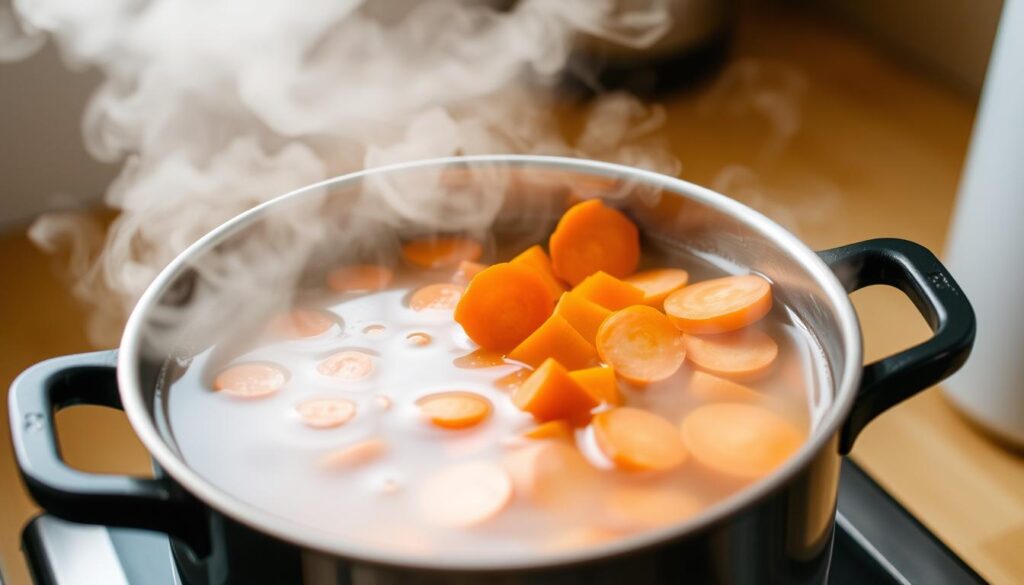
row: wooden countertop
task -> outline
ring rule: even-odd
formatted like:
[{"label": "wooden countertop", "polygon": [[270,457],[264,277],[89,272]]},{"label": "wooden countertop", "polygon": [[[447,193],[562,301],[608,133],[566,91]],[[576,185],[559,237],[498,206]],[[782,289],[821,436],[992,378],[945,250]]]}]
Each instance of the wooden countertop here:
[{"label": "wooden countertop", "polygon": [[[878,236],[906,237],[941,252],[972,121],[974,102],[911,70],[828,21],[761,12],[741,22],[734,65],[727,69],[728,82],[687,92],[668,100],[665,137],[683,165],[684,178],[720,189],[765,211],[818,249]],[[988,441],[950,408],[937,390],[927,391],[874,421],[859,439],[853,457],[992,584],[1024,583],[1024,459]],[[0,387],[6,388],[19,371],[47,357],[87,350],[84,312],[70,298],[67,283],[55,275],[52,260],[35,250],[19,232],[0,237],[0,324]],[[120,414],[84,406],[59,415],[61,437],[67,459],[86,470],[146,472],[148,459]],[[927,337],[927,328],[908,300],[890,289],[867,289],[853,295],[865,333],[868,360],[886,355]],[[18,545],[20,528],[35,510],[18,481],[7,439],[0,446],[0,558],[10,585],[28,585]],[[0,428],[7,424],[6,399],[0,406]],[[739,94],[738,86],[754,89]]]}]

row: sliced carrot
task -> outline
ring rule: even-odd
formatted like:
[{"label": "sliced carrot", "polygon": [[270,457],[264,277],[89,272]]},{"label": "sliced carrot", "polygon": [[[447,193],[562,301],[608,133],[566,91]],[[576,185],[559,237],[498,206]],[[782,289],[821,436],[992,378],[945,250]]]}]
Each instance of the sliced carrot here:
[{"label": "sliced carrot", "polygon": [[465,286],[474,276],[487,267],[487,265],[467,260],[464,260],[460,262],[456,271],[452,277],[452,282]]},{"label": "sliced carrot", "polygon": [[430,310],[453,310],[457,305],[462,293],[462,288],[457,285],[446,283],[428,285],[421,288],[416,291],[410,296],[409,303],[410,308],[416,311]]},{"label": "sliced carrot", "polygon": [[360,351],[344,350],[331,355],[317,366],[317,372],[340,380],[355,381],[368,377],[374,370],[374,364],[371,356]]},{"label": "sliced carrot", "polygon": [[753,389],[735,382],[699,370],[694,372],[688,385],[688,392],[695,397],[706,402],[755,402],[762,399],[762,395]]},{"label": "sliced carrot", "polygon": [[593,423],[594,436],[600,449],[618,467],[632,471],[663,471],[674,468],[684,463],[688,457],[687,450],[676,428],[664,418],[650,412],[634,408],[624,407],[601,412],[594,416]]},{"label": "sliced carrot", "polygon": [[685,359],[685,345],[682,334],[675,328],[666,316],[652,307],[637,305],[618,311],[606,319],[600,328],[597,337],[597,350],[602,360],[614,368],[616,373],[627,380],[639,384],[645,384],[666,379],[677,371]]},{"label": "sliced carrot", "polygon": [[591,344],[595,343],[597,331],[604,319],[611,314],[610,310],[573,292],[567,292],[562,294],[554,310],[554,314],[559,315],[567,321]]},{"label": "sliced carrot", "polygon": [[584,526],[571,528],[566,531],[558,533],[544,542],[544,550],[571,550],[594,546],[611,540],[619,536],[616,532],[602,528]]},{"label": "sliced carrot", "polygon": [[670,294],[664,303],[665,312],[680,330],[693,334],[710,334],[723,333],[739,329],[758,321],[768,313],[772,306],[771,284],[766,280],[756,275],[723,277],[692,284]]},{"label": "sliced carrot", "polygon": [[324,333],[337,323],[336,319],[324,311],[307,309],[294,309],[286,313],[277,316],[270,322],[268,328],[276,335],[288,338],[298,338],[313,337]]},{"label": "sliced carrot", "polygon": [[402,245],[402,253],[408,262],[416,266],[426,268],[436,268],[444,266],[454,266],[463,261],[475,261],[479,259],[482,253],[482,248],[479,242],[469,238],[457,236],[434,236],[411,241]]},{"label": "sliced carrot", "polygon": [[423,332],[414,332],[408,334],[406,337],[410,344],[421,347],[429,345],[432,341],[432,337],[430,334]]},{"label": "sliced carrot", "polygon": [[467,354],[456,358],[452,361],[456,367],[466,369],[476,369],[494,367],[506,364],[507,363],[500,352],[479,348]]},{"label": "sliced carrot", "polygon": [[364,465],[383,455],[387,448],[387,444],[383,440],[374,438],[358,442],[324,456],[320,461],[320,466],[327,469],[342,470]]},{"label": "sliced carrot", "polygon": [[642,290],[645,294],[643,303],[656,308],[661,309],[665,300],[669,294],[685,286],[690,276],[686,270],[671,268],[661,268],[648,270],[636,273],[625,278],[624,281]]},{"label": "sliced carrot", "polygon": [[597,353],[593,345],[585,339],[561,316],[552,315],[532,333],[509,353],[509,358],[537,367],[547,359],[553,358],[568,368],[573,369],[585,368],[597,362]]},{"label": "sliced carrot", "polygon": [[642,303],[644,298],[644,292],[638,288],[614,277],[605,272],[599,271],[587,277],[574,288],[571,292],[613,311],[622,309],[629,306]]},{"label": "sliced carrot", "polygon": [[536,426],[523,433],[525,437],[538,440],[549,439],[567,440],[572,441],[574,436],[574,432],[572,426],[564,420],[552,420]]},{"label": "sliced carrot", "polygon": [[459,391],[434,393],[423,397],[416,401],[422,414],[430,420],[434,425],[448,429],[462,429],[474,426],[481,423],[491,414],[492,408],[490,401],[484,397],[475,393]]},{"label": "sliced carrot", "polygon": [[480,524],[498,515],[510,502],[513,491],[511,479],[502,467],[493,463],[478,461],[458,464],[446,468],[427,478],[420,488],[418,499],[420,514],[429,523],[441,526],[456,527],[468,527]]},{"label": "sliced carrot", "polygon": [[730,333],[706,336],[685,335],[687,359],[700,369],[717,375],[739,380],[751,380],[764,376],[772,367],[778,354],[778,345],[770,336],[757,329],[744,329]]},{"label": "sliced carrot", "polygon": [[593,367],[569,372],[571,378],[588,391],[600,401],[613,406],[620,406],[622,402],[622,396],[619,390],[614,368],[605,366]]},{"label": "sliced carrot", "polygon": [[605,206],[600,199],[592,199],[575,205],[565,212],[548,241],[554,273],[572,285],[576,285],[593,273],[603,271],[621,279],[635,271],[640,256],[639,235],[636,225],[619,211]]},{"label": "sliced carrot", "polygon": [[608,514],[612,523],[618,528],[631,531],[651,529],[680,521],[699,512],[702,506],[697,498],[679,488],[661,487],[621,486],[610,492],[603,508]]},{"label": "sliced carrot", "polygon": [[542,324],[552,314],[553,304],[547,286],[541,277],[528,268],[508,263],[500,263],[487,268],[473,278],[456,307],[454,317],[471,339],[483,348],[504,352],[513,349]]},{"label": "sliced carrot", "polygon": [[392,400],[389,396],[381,394],[374,397],[374,406],[378,409],[382,411],[389,411],[392,405]]},{"label": "sliced carrot", "polygon": [[692,411],[684,420],[681,427],[683,439],[697,461],[707,467],[727,475],[749,479],[763,476],[774,470],[799,449],[805,437],[796,426],[780,416],[764,408],[748,404],[723,403],[702,406]]},{"label": "sliced carrot", "polygon": [[235,365],[224,370],[217,375],[213,383],[214,389],[229,395],[244,398],[259,398],[271,395],[282,388],[287,380],[287,373],[281,368],[272,364],[255,362]]},{"label": "sliced carrot", "polygon": [[530,444],[511,452],[505,457],[504,464],[512,479],[516,494],[535,503],[560,510],[571,505],[579,506],[585,503],[585,499],[594,494],[596,485],[599,480],[597,470],[590,465],[574,446],[569,443],[561,441],[547,441]]},{"label": "sliced carrot", "polygon": [[590,417],[590,410],[599,405],[599,401],[572,379],[565,368],[554,359],[548,359],[517,388],[513,391],[512,401],[518,408],[532,414],[537,421],[544,422],[552,420],[565,419],[575,424],[584,424]]},{"label": "sliced carrot", "polygon": [[532,374],[532,370],[528,368],[520,368],[494,381],[494,385],[501,390],[512,391],[519,387]]},{"label": "sliced carrot", "polygon": [[340,426],[352,419],[356,413],[356,404],[350,400],[339,398],[322,398],[307,400],[296,405],[296,410],[303,422],[308,426],[315,428],[332,428]]},{"label": "sliced carrot", "polygon": [[565,290],[564,284],[558,279],[553,270],[551,264],[551,260],[540,245],[534,245],[529,248],[511,260],[510,263],[517,263],[535,270],[543,279],[550,290],[553,301],[557,301]]},{"label": "sliced carrot", "polygon": [[393,277],[392,269],[378,265],[352,265],[337,268],[328,274],[327,281],[330,288],[339,292],[372,292],[386,288],[390,283]]}]

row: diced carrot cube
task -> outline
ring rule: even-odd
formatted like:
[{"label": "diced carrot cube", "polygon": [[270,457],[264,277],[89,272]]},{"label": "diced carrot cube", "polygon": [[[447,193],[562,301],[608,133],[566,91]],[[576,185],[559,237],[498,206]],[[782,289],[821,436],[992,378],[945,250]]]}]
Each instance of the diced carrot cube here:
[{"label": "diced carrot cube", "polygon": [[571,325],[591,344],[595,343],[597,332],[603,320],[611,314],[610,310],[573,292],[567,292],[561,296],[555,309],[555,314],[561,315]]},{"label": "diced carrot cube", "polygon": [[512,394],[512,401],[521,410],[531,413],[535,419],[541,422],[563,419],[575,424],[585,424],[591,417],[590,411],[600,404],[598,400],[573,380],[564,366],[553,359],[547,359]]},{"label": "diced carrot cube", "polygon": [[561,316],[553,315],[509,353],[509,357],[535,367],[539,365],[549,358],[553,358],[568,368],[577,369],[588,367],[597,362],[597,353],[595,347],[585,339]]},{"label": "diced carrot cube", "polygon": [[511,263],[523,265],[536,271],[543,279],[551,292],[553,300],[557,301],[562,294],[566,290],[564,285],[555,274],[552,268],[551,260],[540,245],[534,245],[523,252],[511,260]]},{"label": "diced carrot cube", "polygon": [[622,397],[616,379],[615,372],[612,367],[599,366],[569,372],[570,377],[588,391],[599,400],[614,406],[622,406]]},{"label": "diced carrot cube", "polygon": [[600,271],[587,277],[574,288],[573,292],[612,311],[616,311],[643,302],[645,294],[641,289],[616,278],[604,272]]}]

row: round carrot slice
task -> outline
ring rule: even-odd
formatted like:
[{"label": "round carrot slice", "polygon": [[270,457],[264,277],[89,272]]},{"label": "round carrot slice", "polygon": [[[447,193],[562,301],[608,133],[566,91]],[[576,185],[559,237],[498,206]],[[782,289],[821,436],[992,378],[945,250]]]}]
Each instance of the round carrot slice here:
[{"label": "round carrot slice", "polygon": [[471,339],[483,348],[504,352],[512,350],[542,324],[552,313],[554,304],[547,285],[532,269],[508,263],[500,263],[483,270],[473,278],[456,307],[454,317]]},{"label": "round carrot slice", "polygon": [[411,241],[402,245],[402,253],[408,262],[416,266],[426,268],[436,268],[446,266],[454,266],[463,261],[477,261],[482,254],[482,246],[476,241],[470,238],[455,236],[436,236]]},{"label": "round carrot slice", "polygon": [[744,385],[698,370],[693,373],[688,386],[689,393],[706,402],[757,402],[763,398],[762,394]]},{"label": "round carrot slice", "polygon": [[307,309],[294,309],[286,313],[279,315],[272,320],[268,327],[273,333],[279,336],[289,338],[301,338],[312,337],[323,334],[337,322],[333,317],[323,311]]},{"label": "round carrot slice", "polygon": [[655,414],[635,408],[623,407],[602,412],[594,416],[593,423],[594,435],[599,447],[608,458],[620,468],[633,471],[662,471],[674,468],[684,463],[688,457],[687,450],[676,428],[666,420]]},{"label": "round carrot slice", "polygon": [[388,287],[393,277],[392,269],[378,265],[352,265],[337,268],[328,274],[327,281],[330,288],[338,292],[372,292]]},{"label": "round carrot slice", "polygon": [[642,290],[645,295],[643,303],[661,310],[664,301],[669,294],[685,286],[690,276],[686,270],[671,268],[661,268],[639,272],[626,277],[624,281]]},{"label": "round carrot slice", "polygon": [[487,462],[467,462],[446,468],[430,477],[422,484],[418,498],[420,513],[425,520],[435,525],[451,527],[468,527],[480,524],[499,514],[508,504],[512,496],[512,483],[506,471],[499,465]]},{"label": "round carrot slice", "polygon": [[415,332],[407,334],[406,338],[410,344],[417,346],[428,346],[432,341],[432,336],[424,332]]},{"label": "round carrot slice", "polygon": [[373,361],[370,355],[359,351],[345,350],[332,355],[318,365],[317,369],[319,373],[341,380],[354,381],[364,379],[372,373],[374,368]]},{"label": "round carrot slice", "polygon": [[640,254],[639,235],[636,225],[618,210],[608,207],[599,199],[591,199],[575,205],[564,213],[548,241],[553,270],[557,276],[574,286],[593,273],[603,271],[617,278],[624,278],[636,270]]},{"label": "round carrot slice", "polygon": [[778,354],[778,345],[770,336],[757,329],[745,329],[731,333],[708,336],[685,335],[686,355],[687,359],[700,369],[724,377],[740,380],[752,380],[765,375],[771,368]]},{"label": "round carrot slice", "polygon": [[358,442],[324,456],[320,461],[320,467],[339,470],[364,465],[383,455],[387,448],[387,444],[382,440],[374,438]]},{"label": "round carrot slice", "polygon": [[453,284],[443,283],[428,285],[419,289],[411,295],[409,302],[410,308],[416,311],[421,311],[429,309],[438,310],[453,310],[456,306],[462,294],[462,288]]},{"label": "round carrot slice", "polygon": [[680,521],[697,513],[701,508],[701,503],[697,498],[677,488],[661,487],[622,486],[611,491],[604,506],[613,524],[624,530],[642,530],[655,528]]},{"label": "round carrot slice", "polygon": [[263,363],[245,363],[232,366],[224,370],[217,375],[213,384],[214,389],[230,395],[245,398],[258,398],[267,396],[276,392],[286,383],[287,375],[283,369],[274,365]]},{"label": "round carrot slice", "polygon": [[772,306],[771,284],[758,275],[724,277],[705,281],[687,286],[670,294],[664,303],[665,312],[680,330],[693,334],[708,334],[723,333],[739,329],[758,321],[768,313]]},{"label": "round carrot slice", "polygon": [[684,420],[681,427],[683,439],[694,457],[703,465],[726,475],[749,479],[761,477],[771,472],[798,450],[804,439],[803,433],[792,423],[764,408],[748,404],[725,403],[702,406],[692,411]]},{"label": "round carrot slice", "polygon": [[627,380],[639,384],[645,384],[666,379],[674,374],[684,362],[686,351],[682,334],[676,329],[665,315],[652,307],[637,305],[619,311],[607,317],[599,328],[596,340],[598,353],[602,360],[614,368],[616,373]]},{"label": "round carrot slice", "polygon": [[339,398],[310,399],[296,405],[296,410],[304,423],[308,426],[315,428],[331,428],[341,426],[353,418],[356,413],[356,405],[352,401]]},{"label": "round carrot slice", "polygon": [[568,531],[558,533],[544,542],[544,550],[569,550],[583,548],[600,544],[608,541],[618,536],[615,532],[606,529],[595,527],[576,527],[566,530]]},{"label": "round carrot slice", "polygon": [[480,395],[469,392],[456,391],[431,394],[420,398],[416,403],[419,407],[422,414],[430,420],[434,425],[448,429],[462,429],[471,427],[480,423],[490,415],[492,408],[490,401]]},{"label": "round carrot slice", "polygon": [[584,504],[587,497],[593,495],[599,478],[597,472],[570,443],[557,441],[546,441],[539,443],[534,443],[511,452],[506,457],[504,463],[512,478],[517,494],[539,504],[552,508],[561,510],[570,505],[575,506]]}]

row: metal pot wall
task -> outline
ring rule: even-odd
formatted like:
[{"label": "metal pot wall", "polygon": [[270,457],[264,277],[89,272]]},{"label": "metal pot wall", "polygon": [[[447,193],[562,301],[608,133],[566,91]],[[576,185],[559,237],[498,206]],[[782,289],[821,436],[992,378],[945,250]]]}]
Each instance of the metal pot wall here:
[{"label": "metal pot wall", "polygon": [[[840,458],[849,451],[859,431],[876,415],[955,372],[970,353],[975,327],[973,310],[951,276],[928,250],[910,242],[893,239],[872,240],[817,253],[762,215],[717,193],[677,179],[627,167],[585,160],[526,156],[485,156],[433,160],[368,170],[290,193],[233,219],[194,244],[165,269],[142,298],[128,323],[120,350],[56,358],[30,368],[15,381],[10,394],[11,429],[18,463],[31,495],[50,513],[74,521],[157,530],[172,535],[177,562],[187,583],[374,583],[543,584],[552,583],[823,583],[828,575]],[[773,280],[776,298],[794,312],[816,341],[827,369],[821,414],[800,451],[770,475],[694,517],[668,527],[589,548],[503,564],[487,558],[409,558],[393,551],[331,540],[307,527],[241,501],[204,479],[180,457],[162,411],[178,363],[224,340],[225,331],[244,331],[248,313],[259,313],[291,298],[275,298],[272,286],[261,296],[241,301],[225,283],[223,257],[260,258],[268,237],[295,243],[294,262],[278,262],[280,274],[300,283],[335,258],[323,251],[341,249],[336,238],[378,233],[382,211],[365,194],[391,201],[388,229],[424,232],[473,216],[522,245],[544,236],[572,196],[602,196],[630,214],[640,227],[646,245],[670,245],[744,266]],[[158,466],[154,480],[100,475],[72,470],[61,460],[53,432],[54,411],[83,402],[122,408]],[[912,299],[935,332],[929,341],[863,367],[859,325],[847,293],[876,283],[900,288]],[[463,192],[415,208],[403,208],[394,189],[403,185]],[[486,193],[500,186],[500,206]],[[366,216],[351,217],[353,209],[370,209]],[[326,224],[339,229],[316,230]]]}]

